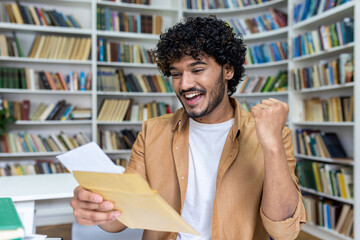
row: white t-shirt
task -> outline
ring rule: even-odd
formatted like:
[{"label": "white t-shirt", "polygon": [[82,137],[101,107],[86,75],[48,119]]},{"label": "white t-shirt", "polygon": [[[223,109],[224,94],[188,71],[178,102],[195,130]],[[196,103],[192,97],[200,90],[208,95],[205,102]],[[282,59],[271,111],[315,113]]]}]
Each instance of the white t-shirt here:
[{"label": "white t-shirt", "polygon": [[212,238],[212,220],[213,204],[215,196],[216,186],[216,178],[221,155],[227,136],[233,124],[234,118],[225,122],[217,124],[203,124],[190,119],[189,140],[189,163],[188,182],[185,200],[182,214],[182,218],[193,227],[201,234],[201,237],[189,234],[179,233],[177,240],[207,240]]}]

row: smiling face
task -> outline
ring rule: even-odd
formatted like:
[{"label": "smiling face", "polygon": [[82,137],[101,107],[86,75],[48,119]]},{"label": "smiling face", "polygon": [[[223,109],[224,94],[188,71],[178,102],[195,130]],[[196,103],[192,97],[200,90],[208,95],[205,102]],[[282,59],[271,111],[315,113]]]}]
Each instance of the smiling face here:
[{"label": "smiling face", "polygon": [[173,80],[173,86],[176,94],[183,106],[188,116],[200,122],[213,123],[229,120],[234,115],[227,94],[227,79],[231,79],[233,75],[232,68],[226,68],[218,64],[213,57],[203,56],[197,60],[190,56],[183,56],[180,60],[170,65],[170,70]]}]

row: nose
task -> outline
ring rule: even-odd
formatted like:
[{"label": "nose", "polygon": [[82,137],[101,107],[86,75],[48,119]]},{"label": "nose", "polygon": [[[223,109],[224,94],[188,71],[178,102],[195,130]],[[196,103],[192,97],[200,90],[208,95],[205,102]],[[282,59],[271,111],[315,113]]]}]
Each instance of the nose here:
[{"label": "nose", "polygon": [[180,89],[184,91],[185,91],[194,87],[195,87],[196,83],[194,80],[193,75],[189,72],[185,71],[182,75],[182,76],[180,84]]}]

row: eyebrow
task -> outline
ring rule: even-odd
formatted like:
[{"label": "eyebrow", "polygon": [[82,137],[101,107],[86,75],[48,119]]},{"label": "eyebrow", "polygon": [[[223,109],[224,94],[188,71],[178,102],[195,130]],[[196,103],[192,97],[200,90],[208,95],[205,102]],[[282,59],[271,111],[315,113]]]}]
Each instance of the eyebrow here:
[{"label": "eyebrow", "polygon": [[[209,64],[203,61],[196,61],[188,65],[188,67],[193,67],[197,65],[207,65]],[[175,70],[178,69],[174,67],[170,67],[169,70],[172,71],[170,70]]]}]

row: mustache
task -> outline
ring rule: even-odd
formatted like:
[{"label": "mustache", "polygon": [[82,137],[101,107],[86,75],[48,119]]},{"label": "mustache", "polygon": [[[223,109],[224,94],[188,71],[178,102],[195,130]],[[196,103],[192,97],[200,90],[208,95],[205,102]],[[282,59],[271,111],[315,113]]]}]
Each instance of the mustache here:
[{"label": "mustache", "polygon": [[206,90],[198,88],[191,88],[186,90],[181,90],[180,89],[179,94],[182,95],[188,92],[200,92],[201,94],[205,94],[206,92]]}]

